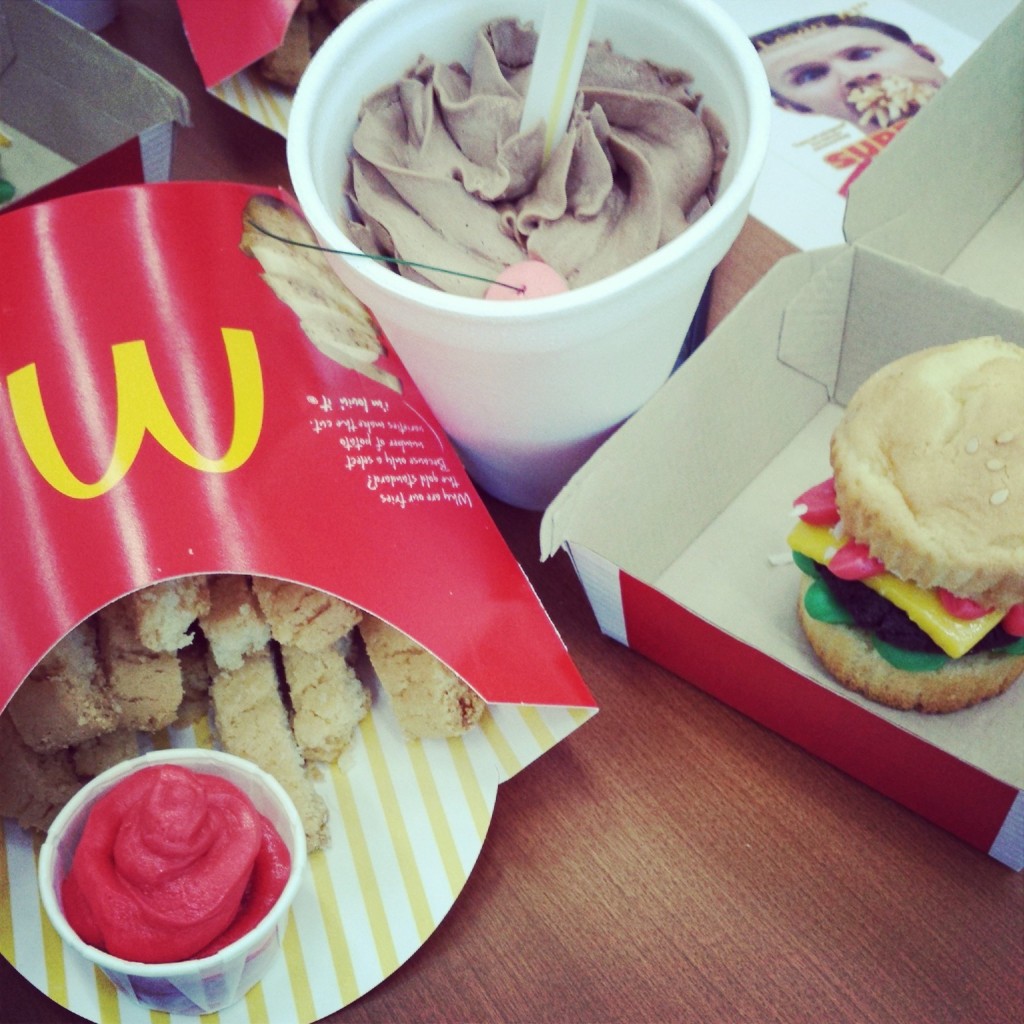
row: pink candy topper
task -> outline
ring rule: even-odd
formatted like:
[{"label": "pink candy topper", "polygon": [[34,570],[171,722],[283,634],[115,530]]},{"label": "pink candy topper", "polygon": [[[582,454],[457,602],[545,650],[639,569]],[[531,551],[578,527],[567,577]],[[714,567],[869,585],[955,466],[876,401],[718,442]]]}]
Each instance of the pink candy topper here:
[{"label": "pink candy topper", "polygon": [[547,264],[539,260],[530,259],[509,266],[502,271],[486,291],[485,298],[491,300],[516,300],[536,298],[559,294],[569,290],[568,283],[559,273]]}]

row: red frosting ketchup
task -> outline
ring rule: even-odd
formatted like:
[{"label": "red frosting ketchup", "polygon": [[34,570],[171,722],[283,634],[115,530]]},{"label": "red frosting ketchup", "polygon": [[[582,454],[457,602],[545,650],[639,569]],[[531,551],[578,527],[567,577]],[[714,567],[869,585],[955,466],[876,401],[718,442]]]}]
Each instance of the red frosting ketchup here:
[{"label": "red frosting ketchup", "polygon": [[67,921],[83,941],[122,959],[148,963],[166,963],[209,956],[248,932],[265,916],[285,887],[290,871],[291,856],[281,836],[238,787],[222,778],[169,764],[142,769],[105,793],[93,806],[60,893]]}]

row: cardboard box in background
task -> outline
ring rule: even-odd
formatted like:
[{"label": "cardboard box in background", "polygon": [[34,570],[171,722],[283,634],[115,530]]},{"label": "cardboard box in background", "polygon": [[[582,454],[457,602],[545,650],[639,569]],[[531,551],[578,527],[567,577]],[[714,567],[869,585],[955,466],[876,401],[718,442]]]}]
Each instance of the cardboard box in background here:
[{"label": "cardboard box in background", "polygon": [[945,280],[1018,309],[1024,309],[1024,4],[1020,4],[957,72],[893,145],[888,147],[875,166],[881,170],[858,179],[851,191],[844,224],[846,241],[882,252],[942,276]]},{"label": "cardboard box in background", "polygon": [[186,98],[164,79],[67,18],[35,0],[0,0],[0,129],[13,143],[0,150],[0,175],[15,185],[16,194],[1,210],[73,192],[111,185],[163,181],[169,178],[175,125],[188,125],[189,113]]},{"label": "cardboard box in background", "polygon": [[853,244],[791,256],[777,264],[654,398],[601,448],[547,509],[540,544],[546,557],[563,547],[571,557],[603,632],[658,662],[692,683],[1019,871],[1024,864],[1024,684],[978,707],[943,717],[892,711],[845,690],[824,674],[802,635],[795,613],[798,570],[771,557],[785,551],[793,498],[829,474],[828,441],[845,403],[868,374],[907,351],[991,333],[1024,346],[1024,138],[1024,5],[1014,12],[879,159],[875,169],[851,195],[846,231]]}]

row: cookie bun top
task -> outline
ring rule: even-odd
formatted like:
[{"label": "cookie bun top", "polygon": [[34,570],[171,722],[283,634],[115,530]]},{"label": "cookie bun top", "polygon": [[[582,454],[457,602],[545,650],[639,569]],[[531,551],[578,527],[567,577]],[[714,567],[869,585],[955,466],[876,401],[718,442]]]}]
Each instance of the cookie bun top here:
[{"label": "cookie bun top", "polygon": [[863,543],[895,575],[926,588],[940,587],[983,604],[1003,608],[1024,600],[1024,348],[995,337],[982,337],[919,351],[892,362],[870,377],[853,396],[832,438],[831,454],[838,504],[846,534]]}]

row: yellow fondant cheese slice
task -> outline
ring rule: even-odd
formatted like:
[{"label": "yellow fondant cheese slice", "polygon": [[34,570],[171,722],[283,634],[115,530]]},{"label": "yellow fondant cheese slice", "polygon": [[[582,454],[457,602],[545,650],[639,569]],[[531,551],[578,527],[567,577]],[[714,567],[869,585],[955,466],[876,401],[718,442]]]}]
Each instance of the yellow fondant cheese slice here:
[{"label": "yellow fondant cheese slice", "polygon": [[[902,610],[949,656],[955,658],[963,656],[1000,622],[1004,614],[1002,610],[995,610],[979,618],[968,620],[956,618],[948,613],[934,590],[926,590],[886,572],[862,580],[867,586]],[[799,521],[788,537],[789,547],[824,566],[841,542],[826,528]]]}]

